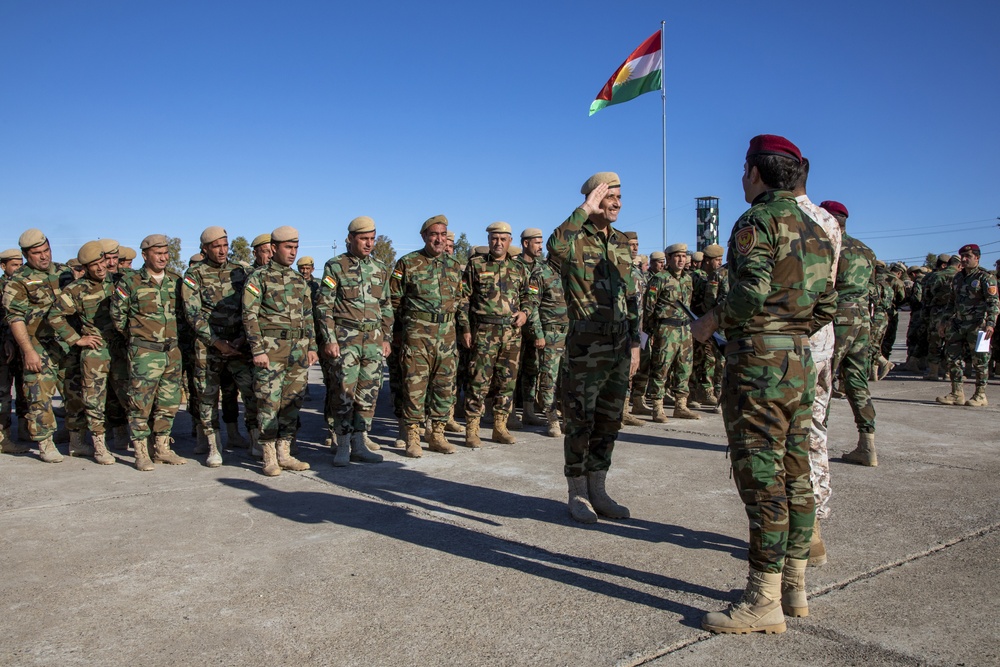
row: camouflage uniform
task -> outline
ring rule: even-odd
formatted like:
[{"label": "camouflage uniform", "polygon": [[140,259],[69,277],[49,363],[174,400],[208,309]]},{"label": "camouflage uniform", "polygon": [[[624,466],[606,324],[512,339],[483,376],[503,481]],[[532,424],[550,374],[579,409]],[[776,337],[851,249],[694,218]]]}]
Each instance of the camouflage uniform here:
[{"label": "camouflage uniform", "polygon": [[461,264],[447,252],[434,257],[422,249],[408,254],[397,261],[390,278],[390,297],[397,321],[401,322],[400,366],[403,371],[403,417],[407,426],[422,423],[428,414],[434,422],[447,422],[449,411],[454,403],[455,377],[458,356],[457,352],[455,323],[467,331],[469,327],[466,301],[463,289]]},{"label": "camouflage uniform", "polygon": [[[630,382],[629,394],[626,399],[627,403],[633,395],[639,397],[645,396],[649,381],[650,347],[648,343],[640,348],[640,361],[639,366]],[[640,268],[633,265],[631,273],[636,287],[636,296],[638,300],[636,304],[637,311],[640,315],[640,332],[642,329],[643,299],[645,295],[650,276],[642,272]]]},{"label": "camouflage uniform", "polygon": [[736,485],[745,504],[750,525],[749,560],[752,571],[781,573],[785,558],[807,560],[814,521],[815,500],[810,479],[808,439],[816,377],[807,338],[834,318],[837,297],[831,286],[832,250],[824,230],[802,214],[790,192],[774,190],[761,193],[735,224],[728,246],[729,294],[714,310],[727,339],[723,410]]},{"label": "camouflage uniform", "polygon": [[985,388],[988,377],[989,352],[975,352],[978,332],[990,327],[995,327],[999,310],[997,281],[995,277],[980,266],[971,269],[958,271],[952,281],[952,300],[949,319],[946,323],[947,346],[946,351],[952,383],[961,383],[966,359],[971,359],[977,391]]},{"label": "camouflage uniform", "polygon": [[835,318],[835,349],[833,361],[833,374],[843,378],[844,390],[854,415],[854,419],[859,433],[875,433],[875,411],[869,389],[870,349],[870,306],[876,287],[874,253],[863,243],[845,233],[842,238],[841,256],[838,263],[836,281],[838,294],[837,311]]},{"label": "camouflage uniform", "polygon": [[927,326],[922,309],[923,281],[925,277],[918,277],[907,292],[906,302],[910,310],[910,319],[908,324],[906,337],[907,353],[907,358],[915,360],[927,358]]},{"label": "camouflage uniform", "polygon": [[[524,404],[529,402],[533,407],[536,397],[540,363],[545,349],[535,348],[537,338],[544,339],[544,335],[536,337],[536,333],[542,331],[532,326],[531,321],[537,310],[533,309],[521,332],[521,346],[519,363],[515,370],[517,377],[517,384],[515,392],[515,408],[518,403]],[[538,286],[533,277],[534,267],[545,262],[541,260],[533,260],[524,252],[513,259],[523,265],[533,285]]]},{"label": "camouflage uniform", "polygon": [[675,396],[687,397],[693,361],[693,349],[689,319],[680,307],[676,305],[677,300],[690,307],[693,286],[691,276],[683,271],[676,273],[668,269],[659,273],[649,282],[643,301],[643,325],[650,338],[650,390],[647,396],[655,403],[663,401],[668,375],[672,380],[672,389]]},{"label": "camouflage uniform", "polygon": [[[696,359],[698,359],[700,348],[700,368],[696,360],[694,368],[695,375],[694,380],[700,383],[704,395],[717,396],[720,390],[725,361],[721,353],[711,341],[700,343],[694,341]],[[720,302],[724,300],[728,291],[728,280],[725,266],[704,275],[704,279],[693,281],[691,308],[696,315],[700,316],[712,310]]]},{"label": "camouflage uniform", "polygon": [[876,274],[875,294],[872,303],[872,310],[869,358],[869,371],[877,366],[881,357],[885,357],[883,343],[894,308],[895,291],[887,270],[878,268]]},{"label": "camouflage uniform", "polygon": [[389,297],[389,274],[387,266],[374,257],[360,258],[346,252],[326,262],[315,305],[315,316],[320,346],[336,343],[340,346],[340,357],[321,360],[329,377],[324,414],[330,431],[339,435],[370,431],[378,394],[382,385],[384,361],[382,344],[392,336],[394,318]]},{"label": "camouflage uniform", "polygon": [[941,365],[944,360],[944,348],[946,342],[939,332],[940,325],[947,323],[951,315],[952,289],[952,284],[958,271],[958,267],[948,266],[930,274],[924,286],[922,302],[923,310],[928,330],[928,348],[927,361],[932,367]]},{"label": "camouflage uniform", "polygon": [[537,259],[532,266],[531,280],[538,288],[538,305],[532,312],[528,323],[534,339],[545,338],[545,346],[539,352],[537,392],[534,396],[541,407],[547,414],[556,411],[556,394],[563,362],[568,322],[567,310],[561,277],[555,272],[550,264]]},{"label": "camouflage uniform", "polygon": [[0,350],[6,350],[8,345],[12,346],[14,353],[9,363],[0,358],[0,429],[9,434],[11,423],[11,404],[15,403],[15,412],[19,419],[23,420],[28,412],[28,405],[24,390],[23,377],[22,357],[12,336],[7,321],[7,313],[2,304],[2,299],[4,287],[10,279],[0,271]]},{"label": "camouflage uniform", "polygon": [[244,287],[242,316],[245,333],[252,355],[268,354],[268,368],[253,367],[254,389],[257,401],[260,441],[290,440],[295,436],[299,411],[304,399],[309,367],[308,352],[317,352],[312,300],[307,282],[296,270],[273,261],[253,271],[247,279]]},{"label": "camouflage uniform", "polygon": [[577,209],[552,233],[547,242],[550,265],[561,277],[565,295],[569,324],[566,339],[562,399],[565,422],[564,454],[565,460],[564,472],[567,477],[579,477],[589,473],[609,470],[616,438],[619,432],[628,387],[632,343],[639,343],[639,318],[629,245],[625,235],[611,226],[601,233],[589,219],[587,211],[582,207]]}]

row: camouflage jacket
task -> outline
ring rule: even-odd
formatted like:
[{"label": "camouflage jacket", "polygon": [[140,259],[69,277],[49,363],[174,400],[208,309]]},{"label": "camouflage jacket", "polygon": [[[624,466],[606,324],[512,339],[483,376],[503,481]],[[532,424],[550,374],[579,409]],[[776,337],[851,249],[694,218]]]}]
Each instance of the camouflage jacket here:
[{"label": "camouflage jacket", "polygon": [[967,271],[963,270],[958,271],[952,281],[953,298],[952,319],[964,328],[974,328],[980,330],[995,326],[1000,307],[996,277],[980,266]]},{"label": "camouflage jacket", "polygon": [[179,275],[167,269],[159,285],[151,276],[147,268],[143,267],[138,271],[124,276],[117,284],[112,295],[111,306],[111,316],[116,330],[131,341],[138,340],[154,343],[178,343],[179,284],[181,280]]},{"label": "camouflage jacket", "polygon": [[356,328],[361,324],[377,326],[386,341],[391,340],[394,319],[389,294],[389,271],[386,265],[374,257],[360,258],[346,252],[327,261],[324,267],[323,277],[318,290],[314,307],[319,342],[323,345],[337,342],[336,329],[338,324]]},{"label": "camouflage jacket", "polygon": [[446,321],[455,320],[459,328],[465,331],[469,329],[467,300],[463,285],[461,264],[452,256],[444,253],[432,258],[425,249],[421,249],[407,254],[398,260],[390,276],[390,299],[398,321],[404,324],[408,321],[432,316],[443,317]]},{"label": "camouflage jacket", "polygon": [[243,338],[244,334],[242,318],[242,299],[247,277],[247,271],[238,264],[228,261],[221,266],[206,260],[188,268],[180,285],[184,311],[187,322],[204,345],[211,348],[219,339],[231,342]]},{"label": "camouflage jacket", "polygon": [[757,334],[811,335],[834,319],[837,292],[832,285],[832,247],[823,229],[802,213],[790,192],[774,190],[760,194],[735,224],[728,245],[729,293],[714,309],[720,326],[730,341]]},{"label": "camouflage jacket", "polygon": [[728,290],[726,267],[721,267],[716,271],[704,274],[704,278],[693,280],[692,290],[691,309],[696,315],[700,316],[712,310],[720,301],[724,300]]},{"label": "camouflage jacket", "polygon": [[922,306],[926,316],[931,317],[950,316],[953,293],[952,283],[958,271],[957,267],[947,267],[930,273],[924,283],[922,298]]},{"label": "camouflage jacket", "polygon": [[874,297],[876,288],[875,281],[875,255],[867,245],[845,233],[842,237],[842,245],[840,257],[837,268],[836,284],[838,295],[838,303],[859,303],[864,311],[868,311],[870,303]]},{"label": "camouflage jacket", "polygon": [[583,208],[578,208],[552,233],[547,242],[550,266],[561,276],[566,300],[568,316],[571,321],[585,321],[626,326],[632,343],[639,342],[639,317],[636,285],[632,277],[631,255],[627,237],[609,225],[606,236],[596,228]]},{"label": "camouflage jacket", "polygon": [[[496,260],[491,255],[470,257],[463,274],[463,286],[468,298],[469,323],[473,323],[480,318],[503,318],[509,321],[516,312],[522,311],[530,318],[537,305],[538,285],[531,281],[529,267],[525,262],[507,255],[503,260]],[[460,326],[460,333],[464,332]]]},{"label": "camouflage jacket", "polygon": [[292,268],[273,261],[267,265],[259,268],[249,275],[244,286],[242,319],[247,340],[253,355],[265,354],[268,350],[264,343],[264,336],[290,340],[308,339],[310,351],[317,352],[312,299],[307,282],[299,272]]},{"label": "camouflage jacket", "polygon": [[532,312],[530,319],[530,326],[535,339],[543,338],[545,332],[551,330],[557,326],[563,326],[563,332],[568,321],[567,308],[561,278],[548,262],[538,259],[532,266],[532,279],[537,286],[539,291],[538,307]]},{"label": "camouflage jacket", "polygon": [[67,267],[52,261],[47,271],[41,271],[33,268],[25,262],[6,282],[3,289],[3,306],[6,312],[6,322],[8,326],[16,322],[23,322],[30,337],[40,341],[55,340],[55,333],[48,320],[48,314],[60,292],[59,284],[60,278]]},{"label": "camouflage jacket", "polygon": [[669,268],[657,274],[648,284],[643,301],[644,305],[643,320],[645,328],[648,333],[654,332],[662,319],[670,319],[678,321],[674,326],[689,322],[689,318],[676,303],[678,301],[690,307],[693,289],[691,273],[685,272],[675,275]]},{"label": "camouflage jacket", "polygon": [[122,342],[121,336],[115,328],[111,315],[111,300],[115,286],[110,276],[103,281],[94,281],[85,276],[71,283],[62,290],[49,314],[49,321],[59,338],[68,345],[74,345],[82,335],[92,335],[102,337],[105,341],[118,343]]},{"label": "camouflage jacket", "polygon": [[895,290],[887,270],[883,269],[878,269],[876,273],[876,287],[874,297],[872,301],[872,309],[874,314],[879,317],[888,317],[894,309]]}]

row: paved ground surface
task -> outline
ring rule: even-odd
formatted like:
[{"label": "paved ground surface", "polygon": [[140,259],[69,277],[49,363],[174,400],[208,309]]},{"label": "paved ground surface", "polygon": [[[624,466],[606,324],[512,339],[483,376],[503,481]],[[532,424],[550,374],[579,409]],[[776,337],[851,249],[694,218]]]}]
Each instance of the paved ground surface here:
[{"label": "paved ground surface", "polygon": [[[834,514],[824,525],[831,563],[808,572],[811,617],[792,620],[783,636],[713,636],[699,629],[700,616],[737,598],[745,580],[745,515],[729,476],[721,415],[628,429],[622,434],[608,484],[614,496],[630,506],[634,519],[582,527],[568,519],[559,441],[543,437],[541,427],[518,433],[520,443],[407,460],[392,445],[393,424],[381,417],[375,431],[387,461],[336,469],[321,445],[321,388],[315,383],[304,419],[302,456],[313,470],[266,479],[243,453],[229,453],[223,468],[209,469],[193,454],[187,416],[177,419],[178,451],[192,457],[188,465],[138,473],[124,454],[114,467],[77,459],[46,466],[33,455],[0,457],[0,543],[2,547],[0,665],[702,665],[737,664],[868,665],[1000,665],[1000,630],[995,601],[1000,591],[999,439],[995,426],[1000,387],[989,386],[990,408],[946,408],[933,402],[948,384],[919,381],[914,374],[896,373],[875,385],[880,466],[871,470],[833,460]],[[847,402],[835,401],[830,423],[832,453],[852,448],[856,437]]]}]

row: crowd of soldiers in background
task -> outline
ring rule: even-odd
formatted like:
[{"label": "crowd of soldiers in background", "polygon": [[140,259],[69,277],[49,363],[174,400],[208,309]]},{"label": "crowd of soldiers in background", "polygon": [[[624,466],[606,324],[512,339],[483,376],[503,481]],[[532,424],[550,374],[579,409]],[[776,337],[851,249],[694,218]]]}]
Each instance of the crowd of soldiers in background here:
[{"label": "crowd of soldiers in background", "polygon": [[[211,468],[223,464],[219,401],[227,448],[249,448],[269,475],[310,467],[294,457],[301,404],[308,391],[308,366],[320,362],[325,390],[324,414],[334,465],[383,460],[369,434],[386,365],[399,432],[396,443],[408,457],[421,457],[424,449],[446,454],[456,450],[444,433],[463,433],[466,447],[481,447],[480,422],[492,423],[492,441],[515,444],[511,430],[544,425],[547,436],[561,437],[559,389],[568,318],[561,280],[543,256],[543,231],[525,228],[516,247],[510,225],[498,221],[485,229],[488,245],[475,247],[464,264],[454,257],[454,237],[444,216],[433,216],[420,227],[425,247],[401,258],[391,270],[372,256],[376,224],[367,216],[349,224],[346,252],[328,261],[317,279],[312,257],[297,258],[298,231],[286,226],[252,240],[253,264],[231,260],[226,230],[208,227],[184,277],[166,269],[167,237],[153,234],[142,241],[143,267],[132,268],[137,253],[108,239],[86,243],[67,265],[52,262],[48,238],[37,229],[24,232],[17,248],[3,252],[3,363],[0,369],[0,444],[6,454],[29,451],[19,440],[36,442],[43,462],[63,460],[55,444],[68,441],[70,455],[91,456],[104,465],[116,462],[108,449],[134,451],[137,470],[152,470],[155,463],[186,463],[171,447],[174,415],[186,398],[200,453]],[[843,262],[855,262],[865,288],[870,331],[863,356],[863,382],[881,380],[893,367],[889,359],[902,306],[910,307],[905,368],[932,380],[949,373],[954,391],[938,400],[946,404],[985,405],[986,356],[971,353],[968,320],[978,331],[992,326],[997,314],[995,277],[965,261],[979,247],[965,246],[959,256],[939,255],[934,268],[882,263],[865,245],[847,235]],[[717,344],[693,342],[687,324],[723,300],[728,286],[721,245],[691,253],[682,242],[647,256],[638,254],[638,235],[628,231],[642,332],[641,359],[622,418],[623,426],[667,421],[666,406],[677,419],[700,419],[699,408],[719,414],[724,356]],[[839,338],[834,369],[840,386],[833,395],[850,398],[860,432],[874,432],[874,410],[856,371],[849,382],[840,364],[847,352]],[[974,368],[977,392],[966,402],[961,386],[962,368]],[[870,452],[851,452],[855,463],[875,465],[873,444]],[[239,432],[239,395],[243,399],[247,439]],[[19,434],[11,433],[12,395]],[[64,399],[61,412],[51,406],[57,392]],[[847,220],[842,206],[830,212]],[[56,429],[58,411],[66,428]]]}]

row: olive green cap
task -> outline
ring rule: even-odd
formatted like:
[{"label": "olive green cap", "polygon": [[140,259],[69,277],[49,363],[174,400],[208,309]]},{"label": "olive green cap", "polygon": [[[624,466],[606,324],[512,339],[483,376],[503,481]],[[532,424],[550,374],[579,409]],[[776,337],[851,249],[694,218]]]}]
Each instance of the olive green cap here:
[{"label": "olive green cap", "polygon": [[297,267],[311,266],[315,266],[313,258],[309,256],[303,256],[296,263]]},{"label": "olive green cap", "polygon": [[638,240],[638,236],[636,232],[634,231],[625,231],[624,234],[627,239],[632,240]]},{"label": "olive green cap", "polygon": [[721,245],[713,244],[706,247],[703,251],[704,257],[711,258],[721,258],[724,254],[724,249]]},{"label": "olive green cap", "polygon": [[650,254],[650,261],[657,260],[665,260],[666,256],[664,252],[660,251],[655,251]]}]

